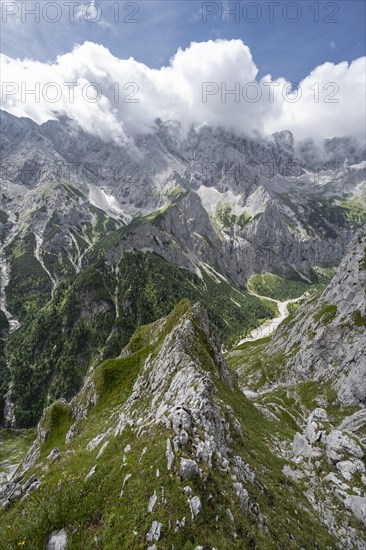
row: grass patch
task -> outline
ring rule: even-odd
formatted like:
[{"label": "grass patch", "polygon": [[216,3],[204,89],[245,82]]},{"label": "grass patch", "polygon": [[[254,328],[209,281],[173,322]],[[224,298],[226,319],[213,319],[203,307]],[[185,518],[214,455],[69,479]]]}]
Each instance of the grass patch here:
[{"label": "grass patch", "polygon": [[323,325],[327,325],[331,323],[335,318],[337,315],[337,306],[335,305],[324,303],[321,307],[317,309],[315,314],[314,315],[314,319],[317,323],[321,323]]},{"label": "grass patch", "polygon": [[357,310],[352,313],[352,318],[355,326],[360,327],[365,327],[366,325],[366,317],[362,315],[360,310]]},{"label": "grass patch", "polygon": [[310,290],[311,290],[312,286],[300,280],[285,279],[275,274],[267,273],[265,274],[258,274],[251,276],[248,282],[248,288],[260,295],[269,297],[270,298],[282,301],[290,299],[294,299],[299,297]]}]

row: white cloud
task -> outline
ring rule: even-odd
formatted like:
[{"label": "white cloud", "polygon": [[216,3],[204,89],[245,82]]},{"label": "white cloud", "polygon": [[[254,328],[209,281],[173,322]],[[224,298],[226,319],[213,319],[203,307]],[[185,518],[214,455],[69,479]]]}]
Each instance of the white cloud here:
[{"label": "white cloud", "polygon": [[[218,40],[192,44],[185,50],[179,49],[168,66],[155,70],[132,59],[118,59],[104,46],[88,42],[61,56],[52,65],[27,59],[21,60],[2,56],[3,95],[2,107],[19,116],[27,116],[40,123],[61,114],[66,114],[77,121],[85,130],[98,134],[104,139],[124,140],[137,133],[150,131],[156,118],[178,120],[186,128],[193,124],[219,126],[244,135],[267,134],[285,129],[291,130],[298,140],[311,137],[317,140],[347,135],[364,138],[365,100],[364,96],[365,78],[365,58],[358,59],[349,64],[345,62],[338,64],[326,63],[316,68],[300,83],[301,96],[296,103],[296,94],[285,79],[272,80],[270,74],[258,81],[258,71],[248,47],[240,40]],[[103,93],[96,103],[87,102],[94,96],[89,83],[95,83]],[[62,96],[54,104],[50,100],[56,89],[47,86],[49,82],[57,83]],[[32,89],[39,82],[40,95],[37,99],[30,95],[24,97],[25,88]],[[74,101],[70,101],[69,90],[64,82],[76,82]],[[18,91],[5,97],[4,91],[12,92],[12,85],[6,83],[14,83]]]}]

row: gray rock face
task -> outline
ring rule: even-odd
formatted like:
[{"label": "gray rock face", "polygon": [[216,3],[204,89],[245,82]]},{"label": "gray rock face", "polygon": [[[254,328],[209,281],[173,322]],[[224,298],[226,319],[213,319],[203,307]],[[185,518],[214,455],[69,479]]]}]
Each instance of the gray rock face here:
[{"label": "gray rock face", "polygon": [[352,510],[353,514],[366,526],[366,497],[355,496],[353,495],[346,496],[345,505]]},{"label": "gray rock face", "polygon": [[[280,327],[268,349],[269,354],[275,353],[281,350],[289,353],[296,346],[300,346],[299,352],[288,358],[286,380],[292,383],[307,380],[311,380],[330,383],[337,393],[338,400],[347,405],[366,405],[366,399],[366,295],[364,289],[366,285],[366,229],[359,232],[353,241],[335,276],[316,302],[306,303],[299,308],[290,327]],[[357,413],[355,419],[360,415],[360,423],[364,413]]]},{"label": "gray rock face", "polygon": [[[296,433],[292,445],[293,460],[296,464],[296,470],[286,465],[283,469],[284,473],[295,481],[304,483],[307,476],[310,481],[305,481],[308,487],[306,493],[311,504],[320,514],[332,533],[339,539],[340,547],[348,549],[355,547],[362,548],[360,533],[349,527],[344,522],[341,529],[339,518],[334,516],[334,510],[343,513],[346,508],[361,522],[365,523],[365,502],[366,498],[361,478],[361,485],[355,475],[358,471],[362,475],[365,471],[365,465],[362,459],[364,452],[357,437],[346,432],[333,428],[324,409],[318,408],[311,412],[304,427],[304,434]],[[359,420],[363,416],[357,413],[343,420],[341,425],[360,429]],[[331,472],[324,476],[324,470],[328,470],[329,466],[333,468]]]},{"label": "gray rock face", "polygon": [[183,449],[187,444],[189,439],[188,433],[184,430],[181,430],[179,434],[175,436],[173,441],[175,450],[178,451],[179,449]]},{"label": "gray rock face", "polygon": [[192,517],[193,519],[201,512],[202,508],[202,504],[200,498],[197,496],[195,496],[189,499],[189,501],[190,509],[191,507]]},{"label": "gray rock face", "polygon": [[292,446],[292,450],[295,456],[311,457],[312,455],[312,449],[307,440],[302,434],[298,433],[296,433],[294,437],[293,443]]},{"label": "gray rock face", "polygon": [[314,443],[320,441],[325,432],[322,428],[324,422],[325,422],[329,419],[325,410],[321,408],[316,408],[311,414],[308,419],[307,427],[305,432],[306,436],[310,443]]},{"label": "gray rock face", "polygon": [[362,458],[364,453],[360,446],[350,437],[343,433],[338,430],[332,430],[326,439],[326,454],[329,460],[333,462],[338,462],[342,460],[345,456],[349,456],[357,458]]},{"label": "gray rock face", "polygon": [[153,494],[151,497],[150,496],[148,507],[148,513],[152,513],[152,512],[157,501],[157,495],[155,490]]},{"label": "gray rock face", "polygon": [[[78,272],[84,255],[79,250],[75,258],[73,251],[78,245],[72,231],[82,223],[93,223],[92,207],[98,207],[116,221],[117,227],[135,215],[148,214],[163,206],[177,187],[190,192],[178,208],[167,213],[163,233],[152,226],[138,231],[135,241],[127,243],[139,249],[150,247],[168,259],[193,270],[198,257],[228,273],[236,280],[243,283],[252,273],[273,271],[295,275],[297,270],[309,275],[311,264],[324,265],[339,263],[352,236],[353,230],[334,223],[334,219],[327,220],[327,231],[312,222],[319,209],[314,205],[313,194],[319,194],[318,182],[322,183],[320,199],[358,192],[363,185],[365,169],[361,167],[362,152],[352,147],[336,148],[331,155],[340,155],[331,162],[319,159],[316,167],[295,150],[293,136],[285,130],[266,139],[248,139],[208,128],[193,130],[184,138],[176,125],[158,123],[154,133],[136,138],[134,143],[118,146],[87,134],[66,118],[39,125],[28,119],[18,119],[2,110],[0,143],[3,156],[3,186],[9,211],[22,213],[14,232],[21,229],[24,220],[41,239],[41,249],[58,254],[62,248]],[[215,215],[217,204],[229,205],[238,219],[243,212],[251,218],[247,224],[236,223],[227,228],[217,217],[219,224],[212,225],[208,215]],[[46,226],[55,211],[61,218],[62,232],[49,242],[43,238]],[[182,249],[174,253],[169,247],[159,246],[157,237],[171,234]],[[60,182],[65,182],[77,188],[79,195],[68,193]],[[44,211],[43,193],[51,187],[52,191]],[[29,211],[35,212],[30,222],[27,216]],[[205,245],[204,235],[209,239],[211,246]]]},{"label": "gray rock face", "polygon": [[50,536],[49,540],[47,544],[47,550],[65,550],[67,546],[67,534],[65,530],[66,529],[64,529],[57,531],[53,531]]},{"label": "gray rock face", "polygon": [[0,502],[1,506],[5,508],[12,502],[20,499],[24,500],[40,487],[41,482],[34,474],[29,477],[25,482],[24,479],[25,472],[23,472],[19,475],[18,475],[11,480],[0,484]]},{"label": "gray rock face", "polygon": [[337,463],[336,467],[339,472],[346,481],[350,481],[355,473],[358,471],[363,472],[365,471],[365,466],[361,460],[345,460]]},{"label": "gray rock face", "polygon": [[338,427],[339,430],[354,433],[358,436],[361,442],[366,446],[366,437],[363,433],[363,429],[366,424],[366,409],[360,409],[360,410],[351,415],[344,418],[341,423]]},{"label": "gray rock face", "polygon": [[180,462],[180,473],[182,480],[186,481],[198,476],[199,476],[199,469],[197,464],[193,460],[189,459],[182,458]]}]

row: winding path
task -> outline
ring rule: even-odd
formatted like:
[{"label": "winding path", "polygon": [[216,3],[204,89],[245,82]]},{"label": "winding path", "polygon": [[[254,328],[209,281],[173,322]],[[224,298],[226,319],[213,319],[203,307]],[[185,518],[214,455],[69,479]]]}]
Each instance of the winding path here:
[{"label": "winding path", "polygon": [[279,311],[279,316],[273,319],[268,319],[261,325],[252,331],[249,336],[241,340],[237,345],[237,346],[249,341],[253,342],[259,339],[264,338],[271,335],[283,320],[287,318],[289,314],[287,306],[288,304],[297,302],[308,296],[308,292],[305,293],[297,298],[281,302],[281,301],[275,299],[260,295],[251,290],[248,289],[248,291],[251,295],[255,296],[260,299],[264,299],[272,302],[276,304]]}]

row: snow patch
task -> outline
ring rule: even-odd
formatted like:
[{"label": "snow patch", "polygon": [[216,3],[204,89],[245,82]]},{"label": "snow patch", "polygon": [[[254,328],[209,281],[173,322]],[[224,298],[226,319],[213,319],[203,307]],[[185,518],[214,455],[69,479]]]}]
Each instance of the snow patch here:
[{"label": "snow patch", "polygon": [[107,214],[112,217],[117,217],[127,221],[129,221],[133,218],[125,212],[122,208],[118,200],[114,196],[107,193],[101,188],[89,185],[89,194],[88,199],[91,204],[96,207],[102,210]]},{"label": "snow patch", "polygon": [[242,200],[242,195],[235,195],[231,190],[221,193],[213,187],[208,187],[201,185],[199,189],[196,191],[201,200],[203,205],[206,210],[211,213],[215,213],[216,208],[218,204],[229,204],[232,210],[232,213],[237,216],[240,216],[246,210],[239,204]]}]

